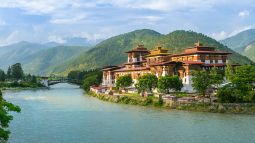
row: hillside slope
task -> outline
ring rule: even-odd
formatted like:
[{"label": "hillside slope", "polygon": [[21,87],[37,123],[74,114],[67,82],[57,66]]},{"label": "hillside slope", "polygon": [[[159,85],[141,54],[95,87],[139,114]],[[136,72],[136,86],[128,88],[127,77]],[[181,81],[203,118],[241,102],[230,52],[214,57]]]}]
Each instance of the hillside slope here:
[{"label": "hillside slope", "polygon": [[234,50],[239,53],[243,55],[248,57],[249,58],[254,62],[255,62],[255,57],[254,59],[255,52],[254,48],[255,42],[255,29],[250,29],[245,31],[244,31],[237,34],[224,40],[220,41],[223,44]]},{"label": "hillside slope", "polygon": [[24,59],[22,63],[25,71],[28,73],[37,74],[41,75],[50,74],[53,70],[52,68],[65,63],[66,62],[77,56],[82,52],[86,51],[88,49],[84,47],[64,46],[58,46],[49,49],[43,50],[35,54],[29,56]]},{"label": "hillside slope", "polygon": [[252,63],[252,61],[221,44],[215,40],[205,35],[190,31],[182,31],[184,30],[175,31],[166,35],[164,35],[152,30],[144,29],[142,30],[138,30],[110,38],[102,42],[95,46],[95,48],[83,53],[78,57],[66,63],[56,67],[53,72],[62,72],[62,74],[66,74],[72,70],[86,70],[95,68],[99,68],[108,65],[117,65],[122,63],[126,61],[126,55],[124,52],[129,50],[133,48],[138,44],[142,42],[146,48],[151,49],[158,45],[160,45],[170,50],[168,51],[172,53],[181,52],[185,48],[194,46],[194,42],[200,41],[205,45],[214,46],[221,50],[228,51],[233,53],[230,58],[231,63],[250,64]]},{"label": "hillside slope", "polygon": [[24,42],[20,42],[6,46],[0,47],[0,68],[5,69],[7,69],[9,65],[10,65],[15,63],[24,61],[25,58],[38,52],[41,50],[46,49],[50,48],[49,47],[41,44],[32,43],[23,41]]},{"label": "hillside slope", "polygon": [[246,48],[244,50],[243,54],[249,58],[253,61],[255,62],[255,42],[253,43],[249,44],[251,45],[246,46]]},{"label": "hillside slope", "polygon": [[255,29],[250,29],[245,31],[244,31],[237,34],[233,36],[226,39],[219,41],[223,44],[234,50],[236,50],[238,52],[243,52],[245,47],[251,43],[255,41]]}]

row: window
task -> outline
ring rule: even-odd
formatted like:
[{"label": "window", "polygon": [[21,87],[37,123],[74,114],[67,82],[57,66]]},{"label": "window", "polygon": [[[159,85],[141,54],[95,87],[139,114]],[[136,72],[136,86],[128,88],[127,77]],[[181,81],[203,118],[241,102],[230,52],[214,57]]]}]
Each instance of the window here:
[{"label": "window", "polygon": [[201,58],[201,62],[205,62],[205,57],[206,56],[202,55],[199,57]]}]

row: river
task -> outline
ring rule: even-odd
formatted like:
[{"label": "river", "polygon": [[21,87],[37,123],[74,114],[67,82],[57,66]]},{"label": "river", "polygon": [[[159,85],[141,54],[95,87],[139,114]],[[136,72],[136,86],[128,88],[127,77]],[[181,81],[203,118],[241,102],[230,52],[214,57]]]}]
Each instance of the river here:
[{"label": "river", "polygon": [[22,113],[13,113],[14,119],[10,125],[11,134],[9,142],[12,143],[167,143],[232,143],[255,143],[255,116],[249,115],[220,114],[212,113],[204,113],[168,110],[149,108],[138,106],[123,105],[101,101],[93,97],[86,95],[78,86],[61,83],[53,86],[49,89],[36,90],[8,91],[4,93],[4,97],[8,100],[22,107]]}]

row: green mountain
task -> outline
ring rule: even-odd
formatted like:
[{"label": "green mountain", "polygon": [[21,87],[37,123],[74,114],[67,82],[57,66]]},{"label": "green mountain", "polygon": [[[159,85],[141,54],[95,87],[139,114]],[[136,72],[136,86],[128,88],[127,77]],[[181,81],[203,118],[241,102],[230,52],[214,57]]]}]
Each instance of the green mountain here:
[{"label": "green mountain", "polygon": [[193,46],[195,42],[199,41],[203,43],[204,45],[213,46],[217,47],[220,50],[228,51],[234,53],[230,57],[230,61],[233,63],[248,64],[252,64],[252,61],[228,48],[215,40],[209,37],[202,34],[190,31],[182,31],[184,30],[175,31],[166,35],[161,34],[152,30],[145,29],[141,30],[138,30],[113,37],[103,41],[95,46],[95,47],[83,53],[78,57],[66,63],[56,67],[53,72],[61,72],[62,74],[66,74],[72,70],[86,70],[95,68],[99,68],[108,65],[117,65],[127,61],[125,52],[133,48],[138,44],[143,43],[147,49],[152,49],[158,45],[168,49],[172,53],[181,52],[185,48]]},{"label": "green mountain", "polygon": [[243,54],[249,58],[253,61],[255,62],[255,42],[253,43],[252,43],[245,47]]},{"label": "green mountain", "polygon": [[234,50],[239,52],[243,52],[245,47],[251,43],[255,41],[255,29],[250,29],[245,31],[244,31],[237,34],[233,36],[220,41],[223,44]]},{"label": "green mountain", "polygon": [[87,50],[88,49],[84,47],[64,46],[58,46],[56,47],[55,47],[43,50],[40,51],[35,54],[28,56],[24,59],[22,63],[25,71],[28,73],[37,74],[42,75],[51,73],[53,70],[53,68],[57,66],[65,63],[78,55],[79,55],[80,52],[83,52]]},{"label": "green mountain", "polygon": [[48,49],[50,47],[40,44],[32,43],[23,41],[21,42],[20,42],[6,46],[0,47],[0,68],[7,69],[9,65],[11,65],[15,63],[24,61],[25,58],[34,54],[44,49]]},{"label": "green mountain", "polygon": [[255,29],[251,29],[244,31],[237,34],[224,40],[220,41],[223,44],[234,50],[243,55],[246,56],[255,62],[255,57],[254,59],[255,52],[254,48],[255,42]]}]

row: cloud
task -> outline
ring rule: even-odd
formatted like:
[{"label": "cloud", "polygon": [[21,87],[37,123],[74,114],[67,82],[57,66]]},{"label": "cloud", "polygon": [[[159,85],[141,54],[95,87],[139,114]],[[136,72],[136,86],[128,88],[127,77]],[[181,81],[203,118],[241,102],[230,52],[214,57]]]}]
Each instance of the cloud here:
[{"label": "cloud", "polygon": [[220,31],[222,32],[216,33],[211,34],[211,37],[217,40],[221,40],[227,38],[228,34],[224,31]]},{"label": "cloud", "polygon": [[229,37],[231,37],[241,32],[245,31],[249,29],[251,29],[254,27],[250,26],[246,26],[239,28],[231,32],[227,32],[223,31],[217,33],[213,33],[212,32],[211,37],[217,40],[221,40],[225,39]]},{"label": "cloud", "polygon": [[[104,5],[109,6],[126,8],[145,9],[157,10],[162,11],[169,11],[181,9],[189,9],[204,10],[212,7],[216,4],[217,4],[221,3],[216,0],[96,0],[92,1],[84,0],[40,0],[42,1],[36,0],[20,0],[12,1],[4,0],[0,0],[0,7],[5,8],[18,8],[22,9],[31,14],[47,14],[51,13],[52,14],[60,9],[69,11],[67,10],[74,8],[88,8],[96,7]],[[226,0],[222,0],[221,2],[225,1]]]},{"label": "cloud", "polygon": [[37,0],[18,0],[14,1],[0,0],[0,7],[3,8],[19,8],[24,10],[29,14],[44,14],[51,13],[58,9],[63,8],[70,4],[71,4],[72,1],[68,0],[45,0],[41,1]]},{"label": "cloud", "polygon": [[97,41],[99,38],[99,40],[103,39],[108,38],[117,34],[118,34],[114,29],[110,28],[101,28],[96,32],[91,33],[89,32],[77,32],[72,34],[71,36],[74,37],[80,37],[88,39],[90,41]]},{"label": "cloud", "polygon": [[[31,40],[34,42],[44,42],[48,40],[58,42],[63,42],[66,37],[74,35],[94,40],[98,38],[103,39],[122,33],[138,29],[142,29],[146,28],[155,30],[165,34],[177,29],[192,30],[210,35],[216,39],[223,39],[251,27],[241,27],[244,25],[253,25],[254,21],[254,17],[250,11],[246,11],[252,9],[253,0],[242,1],[220,0],[0,0],[0,16],[3,20],[0,19],[0,26],[4,26],[4,28],[0,27],[1,33],[6,36],[13,31],[17,31],[22,36],[16,35],[12,40]],[[248,16],[252,18],[240,18]]]},{"label": "cloud", "polygon": [[83,21],[87,16],[88,15],[83,13],[81,14],[80,14],[74,17],[70,17],[62,18],[51,19],[50,22],[56,24],[73,24]]},{"label": "cloud", "polygon": [[250,12],[246,10],[239,12],[238,16],[243,17],[249,16],[250,14]]},{"label": "cloud", "polygon": [[19,36],[20,32],[18,31],[14,31],[12,32],[6,37],[0,39],[0,46],[3,46],[8,45],[12,43],[18,42],[19,40]]},{"label": "cloud", "polygon": [[55,35],[50,35],[48,38],[49,43],[50,42],[54,42],[59,43],[61,44],[66,42],[63,38]]},{"label": "cloud", "polygon": [[6,25],[6,22],[0,19],[0,26],[2,26]]},{"label": "cloud", "polygon": [[[142,9],[147,9],[163,11],[170,11],[184,9],[200,10],[204,10],[212,8],[215,4],[219,4],[220,2],[216,0],[98,0],[102,2],[107,2],[114,6],[131,8]],[[226,1],[224,0],[220,1],[222,2]]]}]

